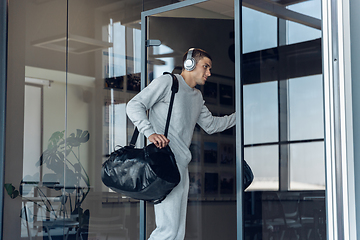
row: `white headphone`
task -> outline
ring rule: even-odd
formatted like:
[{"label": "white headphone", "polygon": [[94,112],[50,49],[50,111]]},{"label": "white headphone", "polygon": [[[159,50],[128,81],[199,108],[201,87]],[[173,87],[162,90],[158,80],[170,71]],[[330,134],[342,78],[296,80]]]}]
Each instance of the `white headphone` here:
[{"label": "white headphone", "polygon": [[195,60],[192,56],[194,48],[190,48],[188,51],[186,60],[184,62],[184,66],[185,70],[190,71],[194,70],[196,65],[196,61]]}]

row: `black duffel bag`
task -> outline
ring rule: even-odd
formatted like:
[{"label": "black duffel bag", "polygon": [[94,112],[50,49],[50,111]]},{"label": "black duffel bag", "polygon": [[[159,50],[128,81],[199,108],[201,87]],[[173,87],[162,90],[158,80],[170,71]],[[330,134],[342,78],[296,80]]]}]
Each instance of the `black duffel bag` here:
[{"label": "black duffel bag", "polygon": [[102,182],[113,190],[131,198],[159,203],[163,200],[180,181],[180,174],[176,164],[174,155],[169,146],[161,149],[157,148],[154,144],[151,144],[142,149],[136,148],[129,146],[123,147],[113,152],[108,160],[103,164],[102,171]]},{"label": "black duffel bag", "polygon": [[[159,149],[153,143],[143,148],[135,148],[135,144],[139,133],[136,128],[129,146],[122,147],[111,153],[110,157],[103,163],[101,176],[103,183],[108,187],[115,191],[132,198],[141,200],[150,201],[156,204],[161,202],[180,181],[180,174],[175,159],[174,155],[169,146]],[[173,79],[172,92],[167,118],[164,135],[167,136],[172,108],[175,94],[178,90],[178,79],[172,74]]]},{"label": "black duffel bag", "polygon": [[243,160],[243,190],[247,189],[252,182],[253,182],[254,176],[251,168],[245,160]]}]

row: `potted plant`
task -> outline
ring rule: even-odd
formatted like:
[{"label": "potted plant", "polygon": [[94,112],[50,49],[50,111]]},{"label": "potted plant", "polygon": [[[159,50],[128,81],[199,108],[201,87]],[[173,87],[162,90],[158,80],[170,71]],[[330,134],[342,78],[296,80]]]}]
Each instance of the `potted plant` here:
[{"label": "potted plant", "polygon": [[[77,129],[76,133],[72,133],[67,137],[65,137],[65,131],[60,131],[54,132],[48,141],[47,149],[43,152],[36,166],[48,168],[43,176],[41,182],[37,182],[21,181],[20,186],[18,191],[12,184],[5,184],[5,188],[8,194],[12,198],[19,196],[25,196],[25,191],[30,191],[29,186],[36,191],[38,195],[43,201],[34,203],[39,207],[45,208],[47,212],[51,212],[51,220],[55,223],[57,219],[73,221],[78,221],[78,227],[77,234],[82,234],[82,239],[87,239],[87,230],[89,222],[89,210],[83,210],[81,205],[90,191],[90,180],[86,171],[80,161],[80,149],[81,145],[88,142],[90,138],[89,132]],[[42,187],[52,189],[60,193],[58,197],[61,203],[61,207],[56,213],[48,196],[42,191]],[[21,212],[25,214],[26,220],[29,220],[29,211],[25,205]]]}]

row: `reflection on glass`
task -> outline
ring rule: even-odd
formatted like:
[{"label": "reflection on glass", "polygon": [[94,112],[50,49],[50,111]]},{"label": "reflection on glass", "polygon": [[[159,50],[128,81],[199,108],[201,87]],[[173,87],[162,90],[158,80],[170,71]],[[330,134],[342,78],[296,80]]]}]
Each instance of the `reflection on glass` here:
[{"label": "reflection on glass", "polygon": [[41,130],[42,128],[41,123],[42,113],[41,115],[42,103],[41,99],[42,97],[42,86],[25,85],[25,95],[24,122],[24,153],[23,164],[24,166],[23,171],[24,181],[40,181],[40,173],[39,168],[36,164],[41,153]]},{"label": "reflection on glass", "polygon": [[[23,166],[24,166],[22,175],[24,182],[33,182],[40,183],[40,167],[36,164],[41,154],[41,112],[42,104],[41,100],[42,92],[42,86],[25,85],[25,95],[24,122],[24,149]],[[27,237],[27,228],[24,226],[28,225],[32,228],[34,227],[32,222],[28,222],[25,215],[26,211],[21,214],[22,216],[21,220],[22,224],[21,233],[21,237]],[[33,198],[36,194],[33,189],[31,185],[28,184],[23,186],[23,191],[18,193],[24,197]],[[23,204],[24,209],[35,209],[34,203],[25,201]],[[18,188],[16,185],[13,187]],[[10,185],[7,186],[11,187]]]},{"label": "reflection on glass", "polygon": [[[267,14],[246,7],[242,7],[242,29],[244,38],[243,39],[243,53],[252,52],[269,48],[276,47],[277,45],[277,18]],[[263,37],[258,37],[260,32]]]},{"label": "reflection on glass", "polygon": [[303,42],[316,39],[321,38],[321,30],[316,29],[309,27],[293,22],[289,21],[288,24],[288,44]]},{"label": "reflection on glass", "polygon": [[326,222],[325,193],[324,189],[315,191],[273,191],[251,192],[246,192],[244,196],[244,212],[245,220],[244,225],[245,235],[245,239],[305,239],[309,240],[326,239]]},{"label": "reflection on glass", "polygon": [[312,76],[309,76],[296,79],[289,79],[289,108],[290,140],[318,139],[324,137],[323,107],[323,84],[322,75],[316,75]]},{"label": "reflection on glass", "polygon": [[133,72],[136,73],[140,73],[141,71],[141,35],[140,24],[137,25],[137,26],[133,28]]},{"label": "reflection on glass", "polygon": [[324,164],[325,166],[324,154],[324,142],[314,142],[310,143],[305,143],[291,144],[290,147],[290,190],[319,190],[317,189],[325,190],[325,171]]},{"label": "reflection on glass", "polygon": [[[134,129],[124,113],[125,104],[140,90],[140,10],[168,4],[161,1],[134,1],[137,5],[125,5],[121,2],[75,0],[69,1],[55,0],[50,1],[25,1],[23,5],[9,0],[9,22],[13,23],[9,36],[9,76],[15,76],[9,80],[17,89],[9,88],[8,96],[12,119],[7,127],[8,133],[14,133],[7,145],[5,172],[8,182],[4,208],[7,218],[4,222],[3,239],[33,238],[40,239],[56,238],[101,239],[139,239],[139,203],[112,192],[102,185],[98,171],[105,157],[117,144],[124,145]],[[277,18],[254,9],[243,8],[243,53],[257,53],[259,62],[250,62],[255,68],[257,83],[244,86],[245,144],[260,144],[277,142],[279,129],[289,128],[290,140],[300,140],[323,137],[321,119],[321,76],[305,76],[306,72],[296,72],[298,65],[282,68],[275,68],[290,59],[278,59],[277,50],[278,37]],[[214,58],[213,65],[213,75],[209,80],[207,87],[201,87],[208,107],[216,116],[232,113],[235,105],[234,80],[234,42],[233,7],[222,4],[217,13],[208,10],[215,1],[206,1],[201,5],[173,12],[174,16],[158,16],[159,29],[165,31],[158,37],[164,44],[148,51],[155,66],[148,72],[154,77],[182,66],[181,56],[189,47],[198,46],[208,50]],[[191,149],[193,156],[189,169],[190,173],[189,212],[187,237],[193,239],[236,239],[236,213],[235,158],[236,146],[234,129],[210,136],[196,127]],[[312,204],[306,217],[309,223],[303,226],[310,239],[323,238],[324,217],[323,210],[324,191],[304,191],[298,196],[270,193],[279,187],[279,149],[277,143],[269,146],[246,146],[245,157],[255,174],[255,180],[246,193],[262,204],[245,207],[254,217],[258,211],[267,210],[266,204],[278,198],[295,202]],[[324,189],[323,142],[294,144],[290,143],[288,158],[290,189]],[[295,71],[298,78],[289,80],[288,96],[289,102],[289,125],[278,126],[278,107],[277,77],[284,70]],[[321,37],[320,31],[289,22],[287,32],[288,44],[311,40]],[[320,19],[320,1],[304,1],[287,7],[293,10]],[[258,238],[284,233],[285,229],[272,228],[270,224],[265,226],[266,232],[257,231]],[[24,87],[25,77],[40,80],[25,88],[25,103],[19,94]],[[304,178],[309,171],[309,166],[315,166],[319,178]],[[154,216],[148,210],[147,227],[149,233],[154,227]],[[65,49],[67,30],[69,35],[69,48]],[[24,135],[17,132],[24,125]],[[24,149],[19,149],[19,143],[24,143]],[[47,158],[39,160],[43,152]],[[255,217],[256,223],[264,222],[260,219]],[[320,227],[314,230],[315,221]],[[178,33],[190,33],[185,36]]]},{"label": "reflection on glass", "polygon": [[287,8],[293,11],[309,16],[319,19],[321,19],[321,0],[311,0],[307,1],[304,1],[293,4],[286,7]]},{"label": "reflection on glass", "polygon": [[[112,151],[117,144],[124,145],[128,142],[128,130],[132,125],[128,123],[125,111],[126,102],[140,90],[140,35],[139,24],[124,25],[117,17],[111,18],[107,9],[121,8],[125,6],[110,6],[100,1],[95,4],[79,0],[69,3],[69,15],[53,17],[58,22],[69,20],[69,49],[63,49],[62,60],[68,50],[68,68],[59,70],[59,64],[50,62],[56,57],[55,49],[48,49],[46,53],[30,44],[26,54],[28,59],[36,60],[35,56],[49,60],[42,68],[27,67],[27,76],[42,76],[40,83],[35,83],[40,90],[25,108],[25,112],[33,114],[40,112],[33,120],[25,113],[25,125],[28,130],[24,138],[29,139],[30,130],[37,133],[32,135],[32,147],[27,143],[23,153],[29,153],[29,148],[40,150],[37,156],[29,160],[30,154],[24,160],[24,177],[21,183],[22,192],[17,185],[9,185],[10,190],[14,187],[10,197],[22,196],[21,224],[21,236],[39,239],[55,238],[82,239],[119,237],[125,239],[139,238],[139,226],[135,222],[139,222],[138,201],[132,201],[102,186],[98,170],[104,155]],[[74,36],[86,45],[90,42],[98,47],[88,51],[73,51],[84,46],[78,41],[70,40]],[[35,4],[31,7],[32,13],[42,13],[41,5]],[[46,22],[46,16],[52,16],[48,11],[40,22]],[[33,26],[29,24],[28,32],[33,32]],[[41,81],[48,81],[50,84],[42,84]],[[37,16],[41,14],[31,14],[29,16]],[[30,65],[42,64],[30,62]],[[126,221],[135,223],[127,225]],[[54,0],[49,5],[56,4]],[[33,140],[39,134],[39,139]],[[47,59],[46,54],[52,55]],[[48,28],[45,33],[51,32]],[[39,142],[40,146],[34,147]]]},{"label": "reflection on glass", "polygon": [[171,55],[174,51],[169,47],[162,44],[161,46],[151,48],[153,49],[154,66],[153,67],[153,77],[154,79],[160,76],[165,72],[171,72],[174,68],[174,58],[172,57],[162,57],[162,55]]},{"label": "reflection on glass", "polygon": [[278,141],[278,111],[277,88],[277,82],[273,81],[273,82],[245,85],[243,92],[244,116],[244,140],[245,144],[252,144],[259,143],[274,142]]},{"label": "reflection on glass", "polygon": [[[305,26],[291,21],[287,21],[288,33],[288,44],[290,44],[302,42],[316,39],[321,37],[321,30]],[[321,19],[321,0],[312,0],[310,1],[305,1],[295,4],[286,7],[291,10],[314,18]]]},{"label": "reflection on glass", "polygon": [[[102,101],[102,111],[99,119],[102,124],[102,130],[103,141],[101,142],[103,157],[104,162],[107,155],[113,151],[118,146],[127,146],[134,131],[133,125],[126,115],[126,104],[134,95],[140,91],[141,49],[140,43],[141,34],[139,21],[127,24],[120,21],[118,16],[109,19],[108,27],[103,29],[103,35],[108,35],[108,41],[112,42],[113,46],[102,51],[102,64],[97,70],[105,77],[103,86],[104,86],[100,101]],[[101,190],[101,199],[97,199],[94,203],[101,204],[101,210],[92,209],[93,213],[90,219],[90,228],[95,229],[88,237],[97,237],[110,238],[115,237],[123,239],[134,239],[139,238],[139,201],[131,199],[115,192],[102,185]],[[95,197],[99,194],[95,192]],[[130,222],[135,224],[128,224]]]},{"label": "reflection on glass", "polygon": [[251,168],[253,172],[255,177],[253,182],[246,191],[269,190],[278,190],[279,185],[278,164],[278,146],[276,145],[274,146],[247,147],[244,150],[244,158],[247,162]]},{"label": "reflection on glass", "polygon": [[110,19],[109,30],[108,29],[109,34],[108,39],[109,37],[109,42],[113,43],[113,47],[109,49],[109,63],[108,65],[109,69],[107,74],[109,78],[110,77],[122,76],[126,75],[127,71],[126,66],[127,66],[126,61],[125,43],[126,39],[125,40],[126,34],[126,27],[122,25],[118,22],[113,23],[113,19]]},{"label": "reflection on glass", "polygon": [[[243,79],[244,147],[244,157],[252,169],[255,177],[254,181],[244,193],[244,221],[245,239],[326,239],[325,190],[323,99],[321,47],[321,30],[313,27],[306,26],[305,18],[300,20],[303,24],[293,22],[286,19],[276,18],[278,11],[264,6],[257,5],[253,10],[243,7],[242,27],[243,31],[243,59],[242,74]],[[276,7],[283,7],[288,16],[296,16],[294,12],[318,19],[320,28],[321,12],[321,0],[312,0],[308,1],[296,1],[276,2]],[[263,28],[259,27],[261,21]]]}]

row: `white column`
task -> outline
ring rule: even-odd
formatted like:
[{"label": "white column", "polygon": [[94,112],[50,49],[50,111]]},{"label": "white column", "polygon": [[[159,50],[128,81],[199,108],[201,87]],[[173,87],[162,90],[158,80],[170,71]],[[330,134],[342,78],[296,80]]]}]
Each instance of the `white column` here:
[{"label": "white column", "polygon": [[356,239],[356,231],[354,175],[353,113],[352,104],[352,90],[350,33],[349,0],[335,0],[329,1],[323,0],[322,6],[323,20],[322,26],[323,38],[323,70],[324,82],[325,126],[326,185],[327,213],[327,225],[328,239],[341,240],[347,240]]}]

